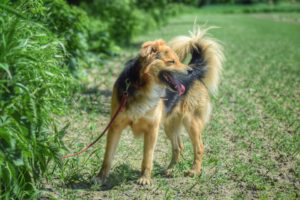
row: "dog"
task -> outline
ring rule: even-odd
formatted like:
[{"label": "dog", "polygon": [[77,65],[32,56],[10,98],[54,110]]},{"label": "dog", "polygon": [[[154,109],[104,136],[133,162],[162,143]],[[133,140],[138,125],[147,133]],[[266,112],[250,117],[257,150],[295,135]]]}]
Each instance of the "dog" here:
[{"label": "dog", "polygon": [[[123,129],[130,126],[135,136],[143,135],[144,139],[144,150],[141,171],[141,176],[136,183],[142,185],[146,185],[151,184],[151,175],[154,149],[156,144],[157,137],[160,124],[163,124],[166,135],[170,139],[172,146],[172,159],[166,171],[166,175],[171,175],[173,167],[178,163],[183,146],[180,136],[183,126],[187,130],[193,146],[194,154],[194,162],[192,167],[187,173],[188,176],[200,175],[201,171],[201,166],[204,149],[201,135],[205,125],[209,120],[211,112],[210,94],[216,92],[222,67],[223,55],[221,46],[214,40],[205,36],[206,30],[202,31],[199,29],[192,31],[191,36],[182,36],[174,38],[168,46],[165,41],[161,40],[150,41],[143,44],[137,57],[127,62],[126,66],[114,84],[113,89],[111,103],[111,111],[112,115],[116,112],[120,104],[124,91],[128,96],[124,110],[115,119],[108,132],[107,136],[105,153],[103,163],[100,171],[95,178],[96,183],[105,184],[112,164],[113,157]],[[189,55],[192,55],[189,64],[182,63]]]}]

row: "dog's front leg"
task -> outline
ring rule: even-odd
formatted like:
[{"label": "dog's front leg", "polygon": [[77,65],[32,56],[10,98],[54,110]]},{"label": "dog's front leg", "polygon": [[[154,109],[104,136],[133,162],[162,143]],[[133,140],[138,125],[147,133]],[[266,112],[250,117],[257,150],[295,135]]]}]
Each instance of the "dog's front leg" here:
[{"label": "dog's front leg", "polygon": [[95,178],[96,183],[102,185],[106,184],[106,180],[108,176],[109,172],[109,171],[111,168],[113,157],[115,153],[118,143],[119,142],[122,130],[126,127],[126,125],[123,121],[123,123],[118,120],[114,122],[112,126],[109,130],[107,136],[106,147],[105,151],[104,160],[100,171],[96,177]]},{"label": "dog's front leg", "polygon": [[147,185],[151,184],[151,173],[152,169],[153,157],[155,147],[158,133],[159,125],[159,123],[155,123],[155,124],[150,126],[152,127],[148,129],[144,134],[144,152],[141,170],[141,177],[137,180],[138,184],[143,185]]}]

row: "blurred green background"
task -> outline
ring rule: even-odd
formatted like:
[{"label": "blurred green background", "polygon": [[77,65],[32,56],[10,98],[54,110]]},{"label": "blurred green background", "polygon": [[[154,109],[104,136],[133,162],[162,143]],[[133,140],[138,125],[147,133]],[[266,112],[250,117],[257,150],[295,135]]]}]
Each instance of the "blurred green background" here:
[{"label": "blurred green background", "polygon": [[[121,69],[126,57],[134,56],[143,41],[159,38],[170,39],[175,33],[182,34],[187,33],[192,27],[193,22],[198,13],[204,18],[214,20],[207,25],[236,26],[234,30],[241,33],[234,38],[224,34],[234,35],[225,31],[218,35],[221,40],[230,41],[229,48],[230,54],[228,64],[238,65],[232,60],[237,60],[241,63],[245,62],[244,57],[240,55],[238,44],[244,42],[243,36],[248,37],[257,36],[258,40],[263,41],[262,32],[249,33],[245,27],[253,28],[259,27],[259,23],[251,21],[246,16],[257,13],[261,20],[267,16],[297,24],[293,27],[278,26],[278,31],[283,27],[288,32],[282,34],[295,39],[283,44],[295,44],[299,35],[299,20],[300,4],[295,0],[267,0],[263,1],[253,0],[102,0],[0,0],[0,199],[35,199],[40,197],[39,189],[44,188],[43,180],[49,178],[54,170],[72,166],[61,162],[60,156],[67,151],[63,138],[72,123],[72,118],[61,124],[61,116],[65,116],[74,109],[74,100],[84,111],[95,110],[99,111],[96,115],[104,115],[108,119],[109,103],[105,109],[99,102],[93,105],[94,100],[87,99],[83,94],[91,92],[91,75],[96,71],[93,80],[100,80],[111,84]],[[296,71],[291,76],[300,74],[296,67],[299,63],[299,57],[294,56],[290,60],[294,67],[287,69],[278,69],[279,74],[270,79],[273,84],[286,71]],[[292,111],[282,111],[281,116],[289,115],[289,124],[298,119],[297,110],[295,117]],[[176,18],[182,24],[179,28],[172,24],[168,30],[164,29],[169,20],[173,23]],[[280,62],[282,55],[293,55],[287,52],[283,53],[277,52],[276,61]],[[254,67],[252,71],[240,72],[249,80],[245,74],[258,73]],[[295,145],[299,144],[299,136],[292,142],[287,144]],[[232,67],[227,77],[240,69]],[[177,17],[190,14],[188,18],[181,19]],[[299,197],[299,192],[294,196],[290,189],[291,197]],[[283,37],[274,37],[274,41],[279,41]],[[296,90],[293,84],[289,87],[292,91]],[[107,91],[111,89],[108,84],[104,87]],[[291,102],[292,107],[297,107],[296,102]],[[246,55],[249,48],[242,49]],[[71,179],[61,174],[60,178]],[[294,146],[291,151],[299,151]],[[279,17],[270,14],[280,13]],[[264,42],[259,42],[255,45],[260,46]],[[288,102],[292,97],[286,95]],[[227,85],[227,91],[233,89]],[[112,64],[108,64],[110,60],[114,60]],[[253,46],[252,53],[257,48]],[[293,78],[297,83],[299,78]],[[126,51],[130,53],[123,56]],[[223,91],[225,98],[227,93]],[[297,94],[292,93],[298,98]]]}]

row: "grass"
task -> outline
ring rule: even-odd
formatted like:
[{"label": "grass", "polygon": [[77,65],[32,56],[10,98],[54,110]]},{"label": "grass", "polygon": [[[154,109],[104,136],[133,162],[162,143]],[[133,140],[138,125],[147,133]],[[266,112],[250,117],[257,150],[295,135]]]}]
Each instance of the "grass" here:
[{"label": "grass", "polygon": [[[198,23],[217,26],[222,28],[211,30],[211,34],[223,42],[227,61],[224,67],[223,77],[218,96],[213,99],[214,109],[212,118],[204,133],[204,141],[206,150],[203,162],[203,172],[200,177],[190,178],[183,177],[183,172],[190,167],[193,159],[192,149],[187,133],[183,134],[185,148],[181,163],[177,166],[174,178],[165,178],[161,172],[166,168],[171,156],[170,145],[164,133],[160,131],[155,154],[153,178],[154,184],[148,187],[140,187],[134,182],[138,178],[142,156],[143,143],[141,139],[134,139],[129,130],[124,131],[115,158],[110,178],[111,186],[107,188],[101,188],[92,184],[91,179],[98,171],[102,162],[105,140],[97,144],[95,148],[78,158],[72,158],[66,161],[61,169],[54,169],[43,184],[42,196],[63,199],[275,199],[298,199],[300,195],[300,123],[300,89],[300,47],[300,22],[294,20],[298,14],[279,13],[261,14],[209,14],[194,10],[174,19],[162,29],[142,36],[136,39],[136,44],[149,40],[160,38],[168,40],[174,36],[185,34],[192,28],[195,17],[198,17]],[[61,121],[70,121],[70,128],[65,140],[71,151],[77,150],[87,144],[99,134],[108,121],[110,92],[114,81],[127,59],[135,55],[138,47],[125,49],[121,57],[115,58],[107,63],[104,71],[92,70],[89,77],[90,82],[85,93],[80,95],[74,101],[74,110]]]},{"label": "grass", "polygon": [[207,13],[223,13],[225,14],[236,13],[283,13],[300,12],[300,4],[295,2],[296,3],[291,3],[279,2],[281,3],[274,4],[258,3],[250,5],[245,5],[239,4],[241,5],[228,4],[220,5],[222,4],[204,6],[206,7],[200,12]]}]

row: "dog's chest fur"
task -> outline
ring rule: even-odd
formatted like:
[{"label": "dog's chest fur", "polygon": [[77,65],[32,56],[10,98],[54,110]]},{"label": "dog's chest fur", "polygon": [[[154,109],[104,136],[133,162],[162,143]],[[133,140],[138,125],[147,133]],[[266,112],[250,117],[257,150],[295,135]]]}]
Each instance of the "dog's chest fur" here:
[{"label": "dog's chest fur", "polygon": [[155,108],[158,104],[161,98],[164,94],[166,89],[162,86],[158,85],[154,85],[151,89],[146,95],[144,91],[137,91],[131,99],[128,107],[126,111],[126,112],[131,119],[135,121],[142,117],[147,118],[151,118],[155,116],[148,116],[147,113]]}]

